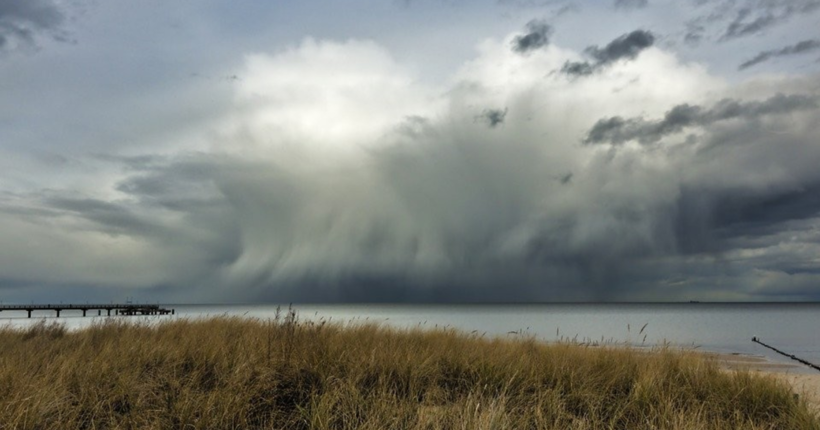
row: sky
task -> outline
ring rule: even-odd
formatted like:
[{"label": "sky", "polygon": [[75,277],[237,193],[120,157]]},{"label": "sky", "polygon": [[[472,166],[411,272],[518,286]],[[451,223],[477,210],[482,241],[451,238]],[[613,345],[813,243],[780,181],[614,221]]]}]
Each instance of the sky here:
[{"label": "sky", "polygon": [[0,302],[156,301],[181,303],[318,302],[810,301],[820,299],[820,0],[485,0],[203,1],[0,0]]}]

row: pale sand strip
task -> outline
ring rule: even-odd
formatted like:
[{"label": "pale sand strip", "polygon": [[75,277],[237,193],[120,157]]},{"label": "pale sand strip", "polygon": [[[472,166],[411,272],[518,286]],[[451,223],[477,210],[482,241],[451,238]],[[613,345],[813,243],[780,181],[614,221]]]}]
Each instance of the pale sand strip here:
[{"label": "pale sand strip", "polygon": [[820,373],[802,365],[776,362],[771,361],[764,357],[738,354],[707,354],[711,357],[717,359],[721,367],[729,371],[736,370],[748,370],[779,379],[790,385],[795,393],[804,398],[816,412],[820,412]]},{"label": "pale sand strip", "polygon": [[820,412],[820,373],[814,374],[793,373],[783,372],[762,372],[785,381],[790,384],[795,392],[806,399],[816,412]]}]

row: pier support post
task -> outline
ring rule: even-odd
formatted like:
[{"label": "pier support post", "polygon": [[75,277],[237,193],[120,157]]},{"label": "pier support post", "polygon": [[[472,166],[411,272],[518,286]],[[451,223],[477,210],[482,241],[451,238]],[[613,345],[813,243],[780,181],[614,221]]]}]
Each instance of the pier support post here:
[{"label": "pier support post", "polygon": [[58,319],[60,316],[61,309],[55,309],[56,311],[56,315]]},{"label": "pier support post", "polygon": [[86,315],[87,310],[85,309],[82,310],[83,314],[83,317],[87,316]]},{"label": "pier support post", "polygon": [[29,318],[31,318],[32,312],[32,310],[31,309],[27,309],[28,317]]},{"label": "pier support post", "polygon": [[101,316],[101,310],[98,310],[98,316]]}]

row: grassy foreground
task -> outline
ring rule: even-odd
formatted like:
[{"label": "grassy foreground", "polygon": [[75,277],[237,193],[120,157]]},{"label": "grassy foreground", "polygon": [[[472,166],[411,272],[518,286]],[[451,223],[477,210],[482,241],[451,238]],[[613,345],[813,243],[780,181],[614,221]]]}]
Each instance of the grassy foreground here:
[{"label": "grassy foreground", "polygon": [[26,330],[0,329],[0,429],[95,429],[118,428],[149,429],[355,428],[388,429],[819,429],[817,417],[780,382],[746,373],[727,373],[695,353],[680,353],[662,349],[650,354],[621,348],[588,347],[564,343],[548,345],[529,340],[499,340],[447,331],[399,331],[377,326],[348,326],[297,322],[293,313],[274,322],[225,317],[201,321],[174,320],[159,324],[136,324],[117,319],[77,332],[68,332],[60,325],[43,323]]}]

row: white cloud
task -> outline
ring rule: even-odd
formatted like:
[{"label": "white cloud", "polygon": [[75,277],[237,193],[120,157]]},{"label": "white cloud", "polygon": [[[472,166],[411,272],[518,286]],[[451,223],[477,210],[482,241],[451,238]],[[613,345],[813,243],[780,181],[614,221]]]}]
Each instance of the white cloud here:
[{"label": "white cloud", "polygon": [[[256,150],[264,154],[264,147],[276,151],[286,147],[296,151],[307,151],[311,157],[333,158],[370,149],[377,145],[381,136],[403,121],[406,116],[417,115],[427,116],[436,113],[435,91],[417,83],[412,75],[396,62],[385,49],[370,41],[349,40],[344,42],[305,40],[299,45],[274,55],[260,54],[248,55],[236,90],[233,121],[227,134],[245,133],[246,138],[231,142],[220,148],[230,151]],[[244,145],[262,146],[249,149]]]}]

